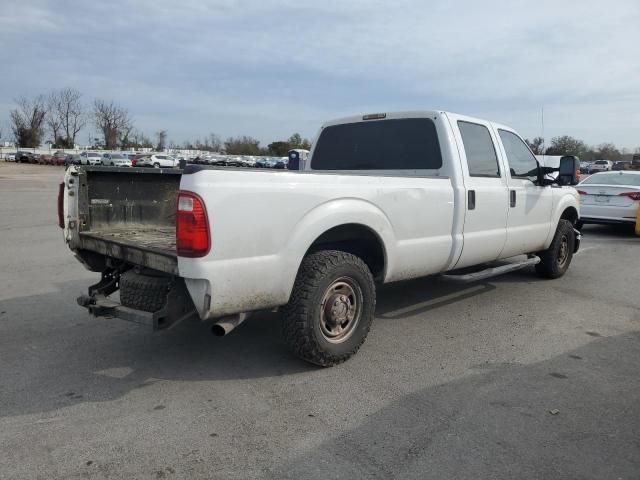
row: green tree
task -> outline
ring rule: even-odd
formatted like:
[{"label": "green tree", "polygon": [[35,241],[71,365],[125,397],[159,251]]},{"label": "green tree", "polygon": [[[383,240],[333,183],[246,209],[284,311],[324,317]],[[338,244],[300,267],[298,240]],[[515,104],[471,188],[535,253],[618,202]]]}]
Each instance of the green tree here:
[{"label": "green tree", "polygon": [[589,148],[583,141],[567,135],[552,138],[550,147],[545,151],[546,155],[573,155],[584,158],[589,149]]},{"label": "green tree", "polygon": [[289,142],[281,141],[277,141],[269,144],[268,149],[269,154],[273,156],[286,156],[291,147]]},{"label": "green tree", "polygon": [[299,133],[294,133],[288,140],[289,146],[290,144],[290,149],[297,149],[302,148],[303,139]]}]

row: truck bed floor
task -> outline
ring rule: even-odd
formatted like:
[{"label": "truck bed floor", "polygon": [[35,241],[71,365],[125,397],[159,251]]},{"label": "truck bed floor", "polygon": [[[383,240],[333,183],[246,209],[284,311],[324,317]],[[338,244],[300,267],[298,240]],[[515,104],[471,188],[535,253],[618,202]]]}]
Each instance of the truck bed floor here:
[{"label": "truck bed floor", "polygon": [[176,256],[175,233],[175,227],[167,226],[153,226],[155,227],[127,225],[122,227],[111,227],[107,230],[94,230],[81,233],[81,237],[90,238],[111,243],[115,243],[127,247],[133,247],[138,249],[175,257]]}]

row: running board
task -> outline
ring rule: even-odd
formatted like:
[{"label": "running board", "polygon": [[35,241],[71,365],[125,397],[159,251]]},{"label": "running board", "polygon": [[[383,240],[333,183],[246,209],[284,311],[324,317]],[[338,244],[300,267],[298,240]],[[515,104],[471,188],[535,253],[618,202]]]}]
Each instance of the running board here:
[{"label": "running board", "polygon": [[542,260],[537,256],[533,256],[531,257],[519,262],[510,263],[496,267],[492,267],[476,272],[465,274],[442,274],[442,277],[449,280],[462,283],[468,283],[482,280],[518,270],[530,266],[536,265]]}]

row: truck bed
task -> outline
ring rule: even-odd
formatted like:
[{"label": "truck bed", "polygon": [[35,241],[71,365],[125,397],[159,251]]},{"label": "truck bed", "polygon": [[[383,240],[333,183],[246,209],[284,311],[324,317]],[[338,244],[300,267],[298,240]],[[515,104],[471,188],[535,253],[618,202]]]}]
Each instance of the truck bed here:
[{"label": "truck bed", "polygon": [[80,170],[80,186],[78,206],[80,222],[78,239],[79,249],[98,253],[114,259],[120,260],[177,275],[177,260],[175,240],[175,212],[181,174],[180,170],[170,169],[87,167]]}]

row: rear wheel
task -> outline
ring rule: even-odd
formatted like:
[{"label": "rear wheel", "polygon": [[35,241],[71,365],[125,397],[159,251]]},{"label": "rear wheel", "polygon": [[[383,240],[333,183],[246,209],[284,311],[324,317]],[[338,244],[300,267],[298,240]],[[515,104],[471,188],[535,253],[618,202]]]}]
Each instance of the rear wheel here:
[{"label": "rear wheel", "polygon": [[536,265],[536,271],[541,277],[553,279],[563,276],[568,269],[572,259],[575,245],[575,234],[573,225],[569,220],[560,219],[556,232],[549,248],[542,252],[538,252],[541,262]]},{"label": "rear wheel", "polygon": [[304,258],[296,279],[290,301],[282,310],[282,329],[285,342],[295,355],[311,363],[322,366],[332,366],[345,361],[357,352],[368,334],[373,318],[375,307],[375,287],[372,274],[366,264],[358,257],[342,251],[328,250],[311,254]]}]

